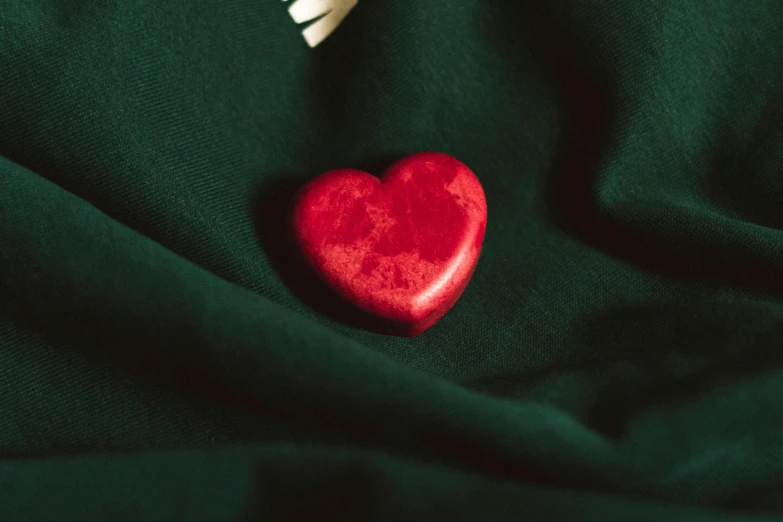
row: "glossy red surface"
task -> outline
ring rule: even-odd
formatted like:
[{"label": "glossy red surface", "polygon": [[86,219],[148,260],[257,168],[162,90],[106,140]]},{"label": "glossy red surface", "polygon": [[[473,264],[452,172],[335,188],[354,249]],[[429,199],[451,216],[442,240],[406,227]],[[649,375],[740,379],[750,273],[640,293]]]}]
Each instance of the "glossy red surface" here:
[{"label": "glossy red surface", "polygon": [[321,175],[302,188],[294,201],[291,222],[294,237],[304,256],[319,276],[338,293],[363,310],[386,321],[391,334],[416,336],[437,322],[453,305],[465,289],[478,261],[486,226],[487,210],[485,197],[480,182],[468,167],[454,158],[440,153],[425,152],[409,156],[392,165],[380,179],[365,172],[349,169],[334,170]]}]

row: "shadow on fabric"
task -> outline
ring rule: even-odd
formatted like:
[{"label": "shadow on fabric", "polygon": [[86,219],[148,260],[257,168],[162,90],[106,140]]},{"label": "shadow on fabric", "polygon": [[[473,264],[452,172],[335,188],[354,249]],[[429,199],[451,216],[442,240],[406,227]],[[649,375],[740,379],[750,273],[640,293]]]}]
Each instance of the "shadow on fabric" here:
[{"label": "shadow on fabric", "polygon": [[[610,69],[605,60],[587,54],[588,49],[595,51],[588,34],[580,34],[568,24],[568,17],[551,6],[529,8],[525,3],[515,7],[500,2],[495,8],[505,12],[487,35],[501,51],[512,57],[523,35],[534,34],[534,38],[524,37],[536,44],[539,62],[559,91],[564,114],[564,129],[550,176],[546,197],[551,219],[556,226],[577,240],[644,270],[672,278],[727,283],[767,295],[783,294],[783,279],[773,261],[764,256],[747,251],[742,244],[729,245],[690,239],[687,231],[705,225],[716,230],[721,226],[706,213],[693,212],[660,201],[657,216],[665,216],[676,230],[653,233],[642,226],[631,224],[601,207],[599,197],[599,162],[612,138],[613,126],[620,108],[611,84],[619,73]],[[756,156],[736,161],[760,166],[766,174],[758,174],[766,189],[757,191],[735,178],[745,180],[745,176],[728,176],[736,171],[709,176],[712,182],[734,187],[728,193],[739,194],[745,215],[758,216],[758,222],[767,225],[781,222],[776,218],[780,194],[778,190],[770,200],[769,192],[771,165],[778,162]],[[779,136],[775,135],[771,145],[765,141],[762,152],[779,159]],[[643,209],[630,208],[622,210],[643,217]],[[706,202],[715,195],[702,194]],[[766,194],[760,203],[758,194]]]},{"label": "shadow on fabric", "polygon": [[769,373],[783,370],[783,351],[772,349],[783,335],[783,308],[776,305],[736,303],[645,305],[613,310],[586,321],[569,332],[572,342],[586,347],[580,353],[596,353],[589,347],[601,347],[602,358],[550,368],[542,372],[492,375],[467,383],[465,387],[498,395],[525,399],[539,386],[556,381],[564,374],[584,380],[589,393],[579,397],[589,403],[581,422],[612,441],[622,439],[635,419],[669,404],[697,401],[706,394]]},{"label": "shadow on fabric", "polygon": [[360,522],[370,519],[388,485],[383,483],[383,474],[370,463],[357,460],[335,470],[321,462],[313,462],[307,467],[308,473],[304,474],[287,466],[285,460],[278,465],[272,463],[256,472],[256,481],[258,495],[253,505],[248,507],[240,520],[258,520],[259,515],[272,522],[299,522],[319,520],[331,520],[349,522]]}]

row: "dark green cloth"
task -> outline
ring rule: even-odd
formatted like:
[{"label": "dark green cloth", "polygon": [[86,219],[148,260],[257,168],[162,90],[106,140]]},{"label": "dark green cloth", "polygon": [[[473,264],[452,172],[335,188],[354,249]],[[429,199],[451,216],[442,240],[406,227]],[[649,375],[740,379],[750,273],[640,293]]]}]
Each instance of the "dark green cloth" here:
[{"label": "dark green cloth", "polygon": [[[414,521],[601,520],[732,521],[783,520],[783,3],[779,0],[549,0],[538,2],[487,0],[361,0],[329,38],[311,49],[280,0],[4,0],[0,6],[0,518],[9,521]],[[486,190],[490,218],[480,265],[463,297],[442,321],[416,339],[365,332],[297,262],[284,230],[287,206],[296,188],[324,170],[346,166],[378,172],[396,158],[424,149],[452,154],[473,168]]]}]

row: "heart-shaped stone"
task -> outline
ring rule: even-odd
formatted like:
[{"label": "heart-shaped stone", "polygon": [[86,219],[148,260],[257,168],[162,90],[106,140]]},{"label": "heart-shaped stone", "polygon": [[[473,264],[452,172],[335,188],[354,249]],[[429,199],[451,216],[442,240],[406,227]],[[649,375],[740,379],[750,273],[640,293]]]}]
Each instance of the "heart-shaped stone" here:
[{"label": "heart-shaped stone", "polygon": [[320,175],[301,189],[293,202],[291,220],[293,235],[304,257],[323,281],[339,294],[359,308],[382,320],[386,333],[408,336],[416,336],[437,322],[454,304],[467,286],[478,261],[486,226],[487,210],[485,196],[480,182],[471,170],[457,159],[441,153],[423,152],[406,157],[390,167],[380,179],[363,171],[348,169],[333,170]]}]

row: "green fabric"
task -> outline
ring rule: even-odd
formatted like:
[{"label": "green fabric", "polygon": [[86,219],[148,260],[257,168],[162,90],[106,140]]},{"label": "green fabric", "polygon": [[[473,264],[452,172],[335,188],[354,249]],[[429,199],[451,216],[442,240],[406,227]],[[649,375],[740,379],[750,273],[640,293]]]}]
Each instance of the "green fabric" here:
[{"label": "green fabric", "polygon": [[[329,39],[311,49],[279,0],[5,0],[0,12],[0,519],[32,521],[463,520],[616,520],[725,521],[783,520],[783,3],[779,0],[549,0],[538,2],[487,0],[360,0]],[[470,166],[484,185],[490,214],[484,249],[474,278],[455,308],[434,328],[411,340],[366,332],[296,263],[284,229],[287,206],[297,186],[336,166],[380,170],[396,158],[422,149],[450,153]]]}]

